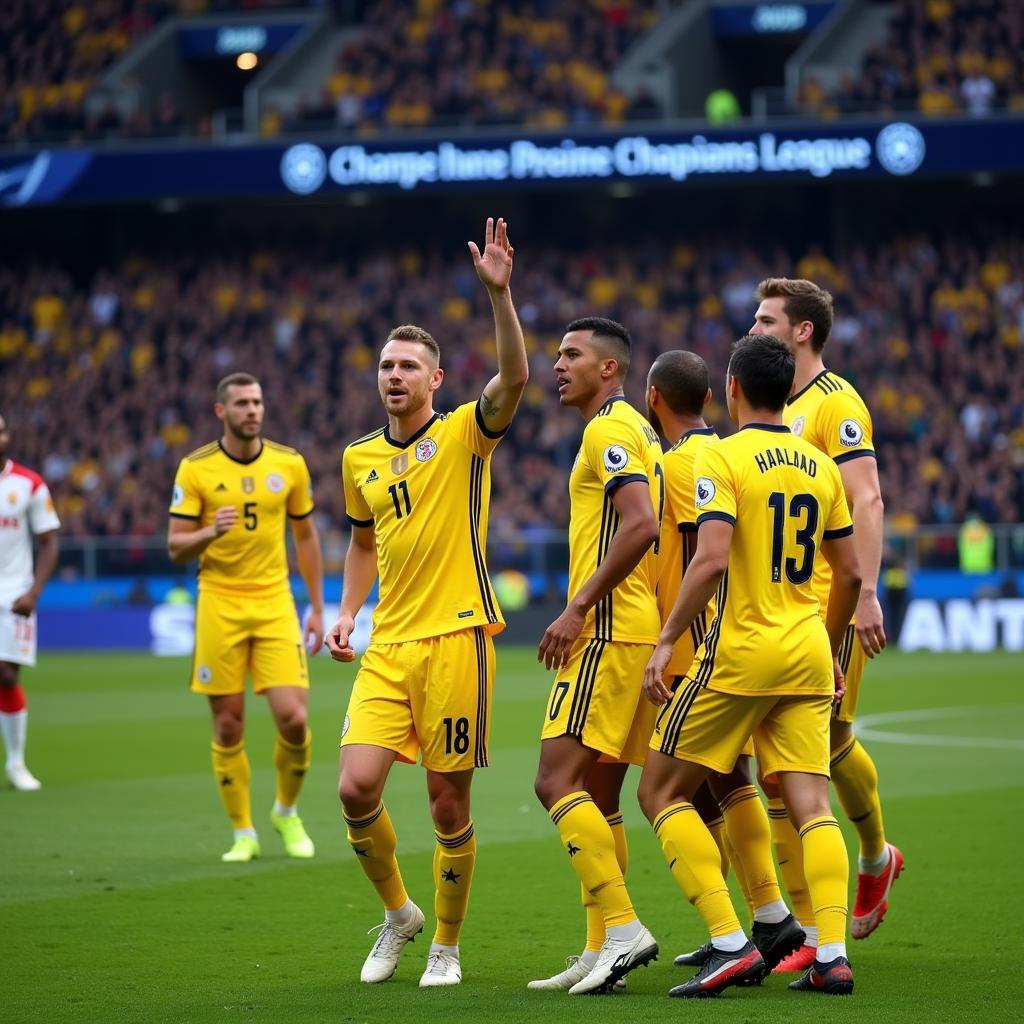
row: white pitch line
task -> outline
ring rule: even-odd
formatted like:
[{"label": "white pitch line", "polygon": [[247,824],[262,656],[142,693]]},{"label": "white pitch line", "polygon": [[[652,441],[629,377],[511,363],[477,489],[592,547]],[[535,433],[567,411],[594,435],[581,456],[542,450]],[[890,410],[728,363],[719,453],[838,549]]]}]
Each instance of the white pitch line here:
[{"label": "white pitch line", "polygon": [[1004,712],[1009,710],[1020,711],[1024,706],[1020,704],[988,705],[917,709],[899,712],[882,713],[865,716],[855,723],[855,731],[858,738],[879,742],[906,745],[972,748],[979,749],[999,749],[1024,750],[1024,739],[957,736],[894,732],[875,728],[882,725],[958,718],[967,713],[982,711]]}]

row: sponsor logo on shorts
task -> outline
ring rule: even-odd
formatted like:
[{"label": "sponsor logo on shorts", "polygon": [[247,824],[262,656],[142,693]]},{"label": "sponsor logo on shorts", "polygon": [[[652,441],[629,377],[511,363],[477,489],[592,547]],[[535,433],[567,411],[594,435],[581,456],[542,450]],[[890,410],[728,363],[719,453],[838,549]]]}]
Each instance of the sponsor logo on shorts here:
[{"label": "sponsor logo on shorts", "polygon": [[280,474],[272,473],[266,477],[266,488],[272,493],[278,493],[282,491],[284,487],[284,481]]},{"label": "sponsor logo on shorts", "polygon": [[628,465],[629,457],[625,449],[619,445],[611,445],[604,450],[603,457],[604,466],[607,473],[615,473],[621,471]]},{"label": "sponsor logo on shorts", "polygon": [[695,504],[697,508],[701,508],[705,506],[714,498],[716,492],[715,483],[709,478],[705,477],[701,477],[696,481],[695,490]]},{"label": "sponsor logo on shorts", "polygon": [[859,423],[852,419],[846,419],[840,424],[839,431],[839,440],[840,444],[846,447],[854,447],[861,443],[863,439],[864,433],[863,429]]},{"label": "sponsor logo on shorts", "polygon": [[418,462],[427,462],[436,454],[437,446],[435,442],[430,438],[426,438],[418,443],[415,448],[415,456]]},{"label": "sponsor logo on shorts", "polygon": [[197,678],[199,683],[205,685],[210,683],[212,679],[212,669],[207,665],[199,665],[197,672]]},{"label": "sponsor logo on shorts", "polygon": [[457,613],[457,617],[461,619],[471,617],[474,615],[474,611],[472,610],[461,611]]}]

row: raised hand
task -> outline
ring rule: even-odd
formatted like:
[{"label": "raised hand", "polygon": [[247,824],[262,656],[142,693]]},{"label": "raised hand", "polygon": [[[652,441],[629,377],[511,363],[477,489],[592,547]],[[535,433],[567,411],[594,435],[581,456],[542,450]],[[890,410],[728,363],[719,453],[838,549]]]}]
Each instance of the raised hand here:
[{"label": "raised hand", "polygon": [[482,255],[475,242],[468,242],[468,247],[472,256],[477,274],[480,280],[490,291],[502,291],[507,290],[512,270],[514,250],[508,238],[507,225],[503,218],[498,217],[496,224],[494,218],[488,218],[486,222],[484,248]]}]

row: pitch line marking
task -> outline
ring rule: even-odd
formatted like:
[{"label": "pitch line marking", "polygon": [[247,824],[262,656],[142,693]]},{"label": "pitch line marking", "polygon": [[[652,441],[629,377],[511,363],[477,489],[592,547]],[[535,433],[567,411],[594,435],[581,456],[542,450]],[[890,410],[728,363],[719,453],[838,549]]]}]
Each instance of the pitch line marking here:
[{"label": "pitch line marking", "polygon": [[883,725],[959,718],[962,714],[986,710],[1004,711],[1024,709],[1022,704],[1004,705],[983,705],[922,709],[867,715],[857,721],[854,728],[858,738],[878,742],[904,745],[1024,750],[1024,739],[959,736],[893,732],[876,728]]}]

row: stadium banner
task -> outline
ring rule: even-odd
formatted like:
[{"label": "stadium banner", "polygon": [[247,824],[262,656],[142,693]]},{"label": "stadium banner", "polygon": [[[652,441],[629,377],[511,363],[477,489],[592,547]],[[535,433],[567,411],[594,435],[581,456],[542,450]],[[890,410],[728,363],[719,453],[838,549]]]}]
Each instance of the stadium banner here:
[{"label": "stadium banner", "polygon": [[935,652],[958,651],[985,652],[999,650],[1018,652],[1024,650],[1024,598],[1008,598],[956,599],[943,601],[919,598],[909,601],[904,618],[899,639],[899,648],[904,651],[926,650]]},{"label": "stadium banner", "polygon": [[0,152],[0,206],[19,207],[66,203],[106,203],[176,199],[335,196],[365,191],[410,193],[581,184],[686,184],[915,177],[983,172],[1024,171],[1024,118],[995,118],[966,121],[787,123],[784,127],[710,130],[663,130],[496,137],[473,134],[380,140],[308,141],[254,145],[139,144],[120,148],[74,148]]},{"label": "stadium banner", "polygon": [[787,3],[718,3],[712,9],[712,25],[716,36],[752,36],[806,34],[818,27],[839,5],[829,0],[829,2]]},{"label": "stadium banner", "polygon": [[268,23],[246,22],[212,25],[187,25],[178,29],[179,52],[185,57],[214,58],[237,55],[246,52],[261,54],[275,53],[289,44],[306,26],[307,22],[298,21],[290,23]]}]

